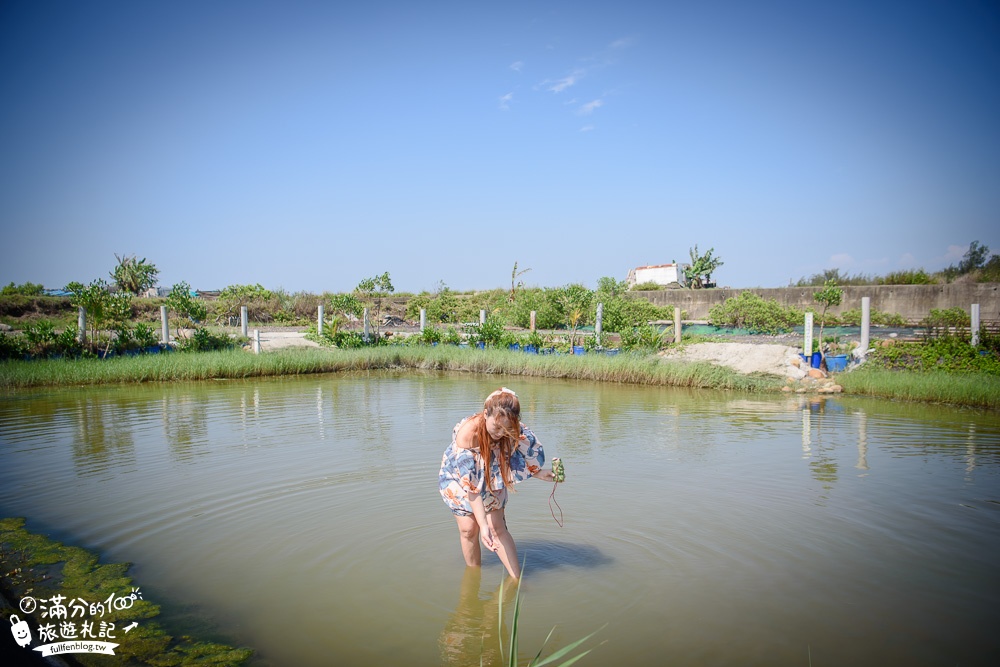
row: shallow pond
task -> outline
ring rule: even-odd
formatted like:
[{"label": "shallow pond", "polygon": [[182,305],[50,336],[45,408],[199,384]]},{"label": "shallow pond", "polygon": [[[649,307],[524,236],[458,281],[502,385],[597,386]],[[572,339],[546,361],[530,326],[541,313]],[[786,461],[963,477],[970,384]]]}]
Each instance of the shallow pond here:
[{"label": "shallow pond", "polygon": [[520,623],[522,657],[534,655],[553,626],[552,649],[599,630],[582,665],[993,665],[1000,651],[994,619],[1000,595],[1000,417],[996,413],[844,398],[762,397],[662,388],[450,374],[391,373],[104,388],[78,388],[6,394],[0,402],[0,516],[27,516],[29,528],[100,552],[105,560],[134,562],[133,577],[178,627],[256,649],[255,665],[478,665],[485,640],[487,663],[494,654],[502,565],[488,553],[481,571],[464,568],[454,520],[437,493],[436,474],[453,426],[502,383],[517,390],[524,418],[551,456],[563,457],[568,478],[550,506],[551,484],[529,479],[511,498],[507,519],[525,564]]}]

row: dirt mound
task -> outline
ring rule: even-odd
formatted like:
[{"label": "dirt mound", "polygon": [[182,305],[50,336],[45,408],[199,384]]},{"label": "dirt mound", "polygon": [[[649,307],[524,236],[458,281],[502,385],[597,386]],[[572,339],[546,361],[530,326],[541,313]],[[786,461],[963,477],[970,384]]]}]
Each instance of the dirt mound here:
[{"label": "dirt mound", "polygon": [[780,344],[765,344],[725,342],[719,343],[708,342],[688,345],[678,350],[669,350],[661,353],[661,358],[688,361],[705,361],[729,367],[746,374],[758,372],[799,379],[807,373],[800,366],[799,348]]}]

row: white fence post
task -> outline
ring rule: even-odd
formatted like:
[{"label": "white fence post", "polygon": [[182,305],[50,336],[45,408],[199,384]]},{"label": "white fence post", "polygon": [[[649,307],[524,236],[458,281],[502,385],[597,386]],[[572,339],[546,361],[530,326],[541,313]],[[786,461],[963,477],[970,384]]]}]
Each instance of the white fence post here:
[{"label": "white fence post", "polygon": [[811,357],[813,344],[813,312],[806,312],[804,320],[804,353],[807,357]]},{"label": "white fence post", "polygon": [[979,345],[980,317],[980,304],[971,304],[971,343],[974,347]]},{"label": "white fence post", "polygon": [[87,336],[86,329],[86,311],[84,307],[80,306],[78,309],[78,338],[80,343],[85,345]]},{"label": "white fence post", "polygon": [[870,341],[870,322],[871,318],[870,309],[870,297],[862,297],[862,310],[861,333],[859,352],[861,355],[865,355],[869,349]]},{"label": "white fence post", "polygon": [[169,342],[169,335],[168,312],[167,306],[164,305],[160,307],[161,323],[161,341],[163,345],[167,345]]},{"label": "white fence post", "polygon": [[426,325],[426,309],[421,307],[420,312],[420,332],[423,333],[425,329]]},{"label": "white fence post", "polygon": [[596,341],[599,348],[601,345],[601,340],[603,317],[603,303],[598,303],[596,309],[595,332]]},{"label": "white fence post", "polygon": [[480,313],[480,325],[481,325],[485,324],[486,318],[486,310],[481,308]]},{"label": "white fence post", "polygon": [[241,333],[243,337],[246,337],[248,333],[248,306],[241,306]]},{"label": "white fence post", "polygon": [[530,331],[533,332],[536,330],[536,310],[531,310],[530,313]]},{"label": "white fence post", "polygon": [[255,329],[253,332],[254,333],[253,342],[253,352],[256,354],[260,354],[261,350],[260,333],[259,329]]},{"label": "white fence post", "polygon": [[365,307],[363,313],[363,337],[366,343],[370,340],[370,309],[367,307]]},{"label": "white fence post", "polygon": [[318,333],[321,337],[323,333],[324,317],[325,313],[324,309],[324,305],[320,304],[318,307],[318,313],[317,324]]}]

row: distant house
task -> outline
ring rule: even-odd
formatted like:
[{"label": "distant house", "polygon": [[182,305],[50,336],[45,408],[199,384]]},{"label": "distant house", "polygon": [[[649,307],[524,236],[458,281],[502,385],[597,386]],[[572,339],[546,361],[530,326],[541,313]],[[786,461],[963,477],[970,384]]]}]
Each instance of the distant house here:
[{"label": "distant house", "polygon": [[678,263],[669,263],[671,264],[651,265],[633,268],[629,272],[626,281],[630,288],[636,285],[650,282],[665,286],[675,283],[681,286],[686,284],[683,268]]}]

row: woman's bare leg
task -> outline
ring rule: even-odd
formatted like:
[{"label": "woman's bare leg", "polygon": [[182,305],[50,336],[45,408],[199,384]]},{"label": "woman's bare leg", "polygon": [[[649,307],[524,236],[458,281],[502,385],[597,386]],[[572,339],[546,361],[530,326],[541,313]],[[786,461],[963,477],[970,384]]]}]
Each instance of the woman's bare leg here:
[{"label": "woman's bare leg", "polygon": [[467,566],[472,567],[477,567],[481,566],[480,530],[475,517],[471,516],[456,516],[460,537],[460,541],[463,554]]},{"label": "woman's bare leg", "polygon": [[497,553],[508,572],[512,578],[518,579],[521,573],[520,566],[514,541],[506,526],[504,509],[487,512],[487,521],[493,533],[495,542],[498,546]]}]

